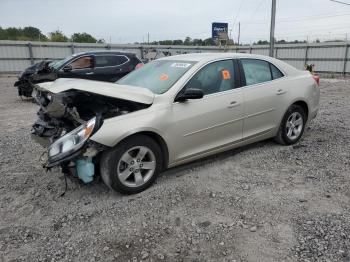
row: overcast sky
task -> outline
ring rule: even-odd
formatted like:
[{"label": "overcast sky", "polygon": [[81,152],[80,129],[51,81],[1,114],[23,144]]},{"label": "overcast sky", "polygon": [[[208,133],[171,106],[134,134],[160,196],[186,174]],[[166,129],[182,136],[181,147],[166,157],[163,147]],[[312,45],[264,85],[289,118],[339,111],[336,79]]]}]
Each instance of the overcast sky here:
[{"label": "overcast sky", "polygon": [[[98,38],[102,38],[109,42],[110,38],[113,43],[128,43],[146,41],[148,31],[151,41],[169,39],[183,39],[187,36],[194,38],[207,38],[211,36],[211,22],[229,22],[229,28],[233,28],[232,35],[237,39],[238,22],[241,22],[241,40],[245,43],[262,39],[268,39],[270,23],[271,0],[149,0],[0,0],[0,27],[15,27],[36,26],[46,34],[57,29],[61,30],[68,36],[75,32],[87,32]],[[342,5],[326,0],[277,0],[277,10],[276,35],[277,39],[302,39],[309,35],[309,39],[334,37],[345,38],[345,33],[350,39],[350,6]],[[344,0],[350,4],[350,0]]]}]

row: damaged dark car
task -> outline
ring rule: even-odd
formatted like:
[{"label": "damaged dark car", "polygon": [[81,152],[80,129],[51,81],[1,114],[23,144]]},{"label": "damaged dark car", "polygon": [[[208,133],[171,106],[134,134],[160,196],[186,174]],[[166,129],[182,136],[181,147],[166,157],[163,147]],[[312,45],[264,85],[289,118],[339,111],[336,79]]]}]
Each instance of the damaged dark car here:
[{"label": "damaged dark car", "polygon": [[121,78],[135,69],[143,65],[139,58],[134,53],[130,53],[117,51],[92,51],[75,54],[59,61],[45,60],[37,63],[27,68],[21,75],[14,85],[18,90],[18,96],[32,97],[33,86],[36,84],[55,80],[59,78],[77,78],[110,82],[114,82]]}]

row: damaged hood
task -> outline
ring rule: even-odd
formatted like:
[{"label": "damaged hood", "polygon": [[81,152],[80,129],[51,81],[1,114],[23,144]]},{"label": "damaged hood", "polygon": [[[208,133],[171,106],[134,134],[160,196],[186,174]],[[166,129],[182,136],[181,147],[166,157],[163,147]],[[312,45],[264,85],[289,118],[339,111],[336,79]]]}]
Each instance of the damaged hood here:
[{"label": "damaged hood", "polygon": [[155,96],[151,91],[145,88],[117,84],[97,81],[78,79],[60,78],[53,82],[48,82],[37,84],[40,88],[48,91],[52,93],[58,93],[70,90],[77,90],[84,91],[101,95],[109,97],[116,98],[124,100],[132,101],[144,104],[152,104]]}]

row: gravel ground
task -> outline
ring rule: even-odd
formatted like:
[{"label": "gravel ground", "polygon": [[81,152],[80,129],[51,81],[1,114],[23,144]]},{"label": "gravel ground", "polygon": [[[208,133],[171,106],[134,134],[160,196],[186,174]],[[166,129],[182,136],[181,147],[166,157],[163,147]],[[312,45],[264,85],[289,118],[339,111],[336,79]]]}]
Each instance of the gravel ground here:
[{"label": "gravel ground", "polygon": [[319,115],[308,127],[303,139],[295,146],[280,146],[268,140],[187,165],[165,172],[151,188],[144,192],[133,196],[123,196],[110,191],[100,180],[86,186],[74,179],[68,181],[69,188],[64,197],[59,197],[64,189],[64,179],[59,171],[46,172],[41,168],[38,159],[43,149],[31,141],[29,132],[31,125],[36,118],[37,106],[29,101],[20,101],[13,86],[14,78],[0,78],[0,195],[0,261],[238,261],[350,261],[350,148],[350,81],[323,80],[321,86],[322,95]]}]

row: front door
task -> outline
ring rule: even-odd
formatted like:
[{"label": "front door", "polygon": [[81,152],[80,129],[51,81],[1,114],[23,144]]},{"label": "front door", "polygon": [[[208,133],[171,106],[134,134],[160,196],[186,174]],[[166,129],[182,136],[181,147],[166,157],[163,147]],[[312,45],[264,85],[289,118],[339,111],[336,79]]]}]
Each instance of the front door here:
[{"label": "front door", "polygon": [[203,98],[194,100],[190,100],[183,102],[176,102],[173,104],[172,113],[173,124],[168,128],[169,136],[177,139],[171,139],[178,142],[170,146],[174,149],[173,154],[174,161],[179,161],[207,153],[213,150],[222,148],[242,139],[243,115],[243,89],[239,87],[237,71],[235,66],[236,62],[232,60],[222,60],[207,65],[194,75],[192,79],[186,84],[185,88],[197,88],[202,90],[204,94]]},{"label": "front door", "polygon": [[93,64],[93,57],[89,55],[85,55],[77,58],[62,68],[59,73],[59,77],[70,78],[76,78],[87,79],[91,80],[94,79]]}]

